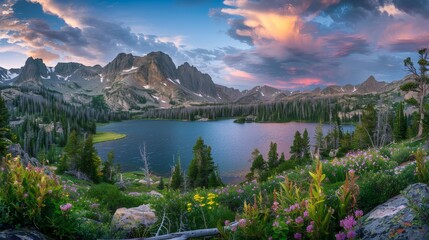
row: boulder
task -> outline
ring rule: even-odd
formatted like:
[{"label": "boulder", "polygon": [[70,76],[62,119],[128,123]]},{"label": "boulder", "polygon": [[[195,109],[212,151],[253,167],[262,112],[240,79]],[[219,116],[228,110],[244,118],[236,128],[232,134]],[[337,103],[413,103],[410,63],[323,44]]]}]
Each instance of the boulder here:
[{"label": "boulder", "polygon": [[30,240],[28,239],[35,240],[45,240],[49,239],[49,238],[39,232],[32,230],[21,229],[19,230],[9,230],[1,231],[0,234],[0,239],[15,240]]},{"label": "boulder", "polygon": [[135,230],[141,227],[147,227],[152,225],[157,222],[157,218],[155,214],[154,210],[151,209],[149,205],[143,205],[133,208],[121,208],[117,209],[112,219],[111,223],[111,227],[115,230],[124,231],[130,233]]},{"label": "boulder", "polygon": [[385,239],[413,239],[417,240],[424,239],[429,239],[429,224],[422,211],[420,210],[418,215],[414,209],[416,205],[420,209],[429,209],[429,185],[418,183],[409,186],[399,195],[378,206],[362,218],[360,222],[360,226],[357,232],[360,239],[382,240]]},{"label": "boulder", "polygon": [[13,156],[11,157],[18,157],[19,155],[22,164],[26,167],[29,163],[30,164],[36,167],[40,167],[42,166],[39,161],[35,158],[29,156],[28,153],[25,152],[20,145],[21,144],[10,144],[7,149],[7,153],[9,153]]},{"label": "boulder", "polygon": [[143,194],[139,192],[129,192],[128,195],[131,196],[137,196],[135,197],[140,196]]},{"label": "boulder", "polygon": [[162,197],[164,196],[160,193],[154,190],[151,191],[146,194],[152,196],[157,197]]}]

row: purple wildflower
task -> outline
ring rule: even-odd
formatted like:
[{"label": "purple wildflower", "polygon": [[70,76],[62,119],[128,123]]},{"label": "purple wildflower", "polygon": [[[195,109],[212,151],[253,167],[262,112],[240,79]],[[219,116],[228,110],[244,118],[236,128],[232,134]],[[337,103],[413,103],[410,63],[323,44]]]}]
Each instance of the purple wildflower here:
[{"label": "purple wildflower", "polygon": [[295,239],[302,239],[302,234],[300,233],[295,233],[294,236]]},{"label": "purple wildflower", "polygon": [[313,232],[314,228],[314,226],[312,225],[308,225],[306,229],[307,232],[309,233]]},{"label": "purple wildflower", "polygon": [[339,232],[339,233],[335,235],[336,240],[345,240],[346,238],[346,234],[342,232]]},{"label": "purple wildflower", "polygon": [[362,217],[363,215],[363,211],[361,210],[356,210],[355,213],[355,217],[358,218]]},{"label": "purple wildflower", "polygon": [[352,230],[353,231],[349,231],[347,234],[347,238],[350,239],[354,239],[356,236],[356,232]]},{"label": "purple wildflower", "polygon": [[347,216],[346,218],[340,221],[340,226],[344,228],[344,229],[348,231],[353,229],[353,228],[357,223],[354,218],[353,216]]},{"label": "purple wildflower", "polygon": [[304,219],[300,216],[298,216],[295,220],[296,223],[299,224],[303,223],[304,221]]}]

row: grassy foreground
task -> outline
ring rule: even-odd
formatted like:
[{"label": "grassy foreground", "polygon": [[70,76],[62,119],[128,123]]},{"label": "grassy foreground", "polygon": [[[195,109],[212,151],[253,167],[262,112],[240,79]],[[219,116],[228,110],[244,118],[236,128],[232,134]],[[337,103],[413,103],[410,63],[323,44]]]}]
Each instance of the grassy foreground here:
[{"label": "grassy foreground", "polygon": [[116,140],[121,139],[126,137],[126,134],[123,134],[111,132],[99,132],[94,135],[93,143],[98,143],[103,142]]}]

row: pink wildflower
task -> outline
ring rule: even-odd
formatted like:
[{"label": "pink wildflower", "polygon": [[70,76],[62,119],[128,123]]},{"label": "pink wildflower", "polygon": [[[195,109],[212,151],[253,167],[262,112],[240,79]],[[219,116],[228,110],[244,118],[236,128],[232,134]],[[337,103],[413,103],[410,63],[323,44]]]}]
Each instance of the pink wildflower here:
[{"label": "pink wildflower", "polygon": [[60,206],[60,210],[64,212],[65,212],[71,209],[72,208],[72,204],[68,203],[64,205],[62,205]]},{"label": "pink wildflower", "polygon": [[246,223],[246,219],[240,219],[238,223],[238,226],[241,227],[245,227]]}]

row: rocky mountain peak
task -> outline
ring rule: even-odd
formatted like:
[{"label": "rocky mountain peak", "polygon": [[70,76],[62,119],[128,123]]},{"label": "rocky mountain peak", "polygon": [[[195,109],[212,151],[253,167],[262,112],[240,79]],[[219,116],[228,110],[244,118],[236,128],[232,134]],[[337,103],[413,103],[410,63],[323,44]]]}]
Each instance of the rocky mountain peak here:
[{"label": "rocky mountain peak", "polygon": [[40,84],[41,78],[42,77],[46,78],[48,75],[48,70],[42,59],[29,57],[26,61],[26,62],[15,82],[15,84],[19,85],[25,83],[36,84]]},{"label": "rocky mountain peak", "polygon": [[217,94],[216,87],[211,78],[208,74],[200,72],[196,67],[190,65],[190,64],[186,62],[179,66],[178,69],[180,81],[183,86],[197,93],[203,94],[217,98],[218,98]]},{"label": "rocky mountain peak", "polygon": [[133,67],[134,60],[134,56],[131,54],[119,53],[113,60],[104,67],[102,72],[104,76],[104,78],[108,79],[113,80],[124,70],[129,69]]},{"label": "rocky mountain peak", "polygon": [[388,83],[384,82],[380,82],[376,80],[374,76],[371,75],[369,78],[357,87],[357,92],[360,93],[365,93],[378,92]]},{"label": "rocky mountain peak", "polygon": [[85,65],[81,65],[83,64],[72,62],[68,62],[70,63],[58,63],[55,67],[55,72],[60,75],[63,76],[67,76],[73,74],[75,71],[84,66]]},{"label": "rocky mountain peak", "polygon": [[150,65],[157,68],[162,75],[167,78],[174,79],[178,78],[176,66],[170,56],[160,51],[156,52],[152,52],[146,55],[145,57],[149,64]]}]

